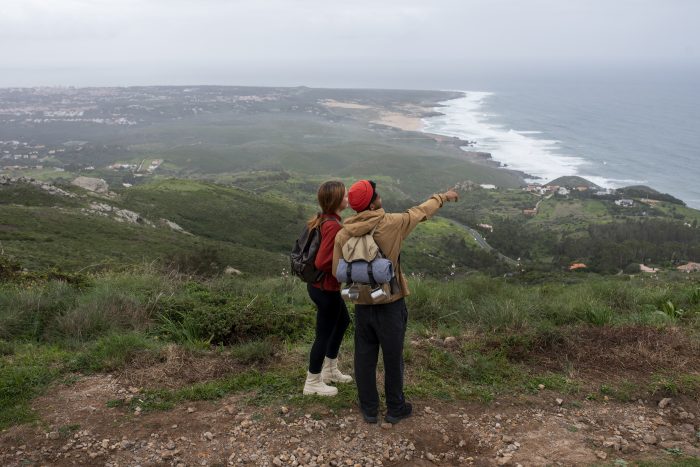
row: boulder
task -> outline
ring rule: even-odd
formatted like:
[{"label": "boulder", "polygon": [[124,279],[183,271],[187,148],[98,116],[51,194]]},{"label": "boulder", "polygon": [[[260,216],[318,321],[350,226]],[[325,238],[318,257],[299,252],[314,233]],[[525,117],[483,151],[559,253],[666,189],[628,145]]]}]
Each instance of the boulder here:
[{"label": "boulder", "polygon": [[89,191],[100,194],[109,194],[109,187],[106,181],[102,179],[80,176],[71,182],[73,185],[78,186]]},{"label": "boulder", "polygon": [[163,224],[168,227],[174,231],[185,234],[191,235],[190,233],[186,231],[180,226],[176,223],[166,219],[161,219],[162,224]]},{"label": "boulder", "polygon": [[242,273],[242,272],[230,266],[227,266],[224,271],[225,274],[230,275],[241,275]]}]

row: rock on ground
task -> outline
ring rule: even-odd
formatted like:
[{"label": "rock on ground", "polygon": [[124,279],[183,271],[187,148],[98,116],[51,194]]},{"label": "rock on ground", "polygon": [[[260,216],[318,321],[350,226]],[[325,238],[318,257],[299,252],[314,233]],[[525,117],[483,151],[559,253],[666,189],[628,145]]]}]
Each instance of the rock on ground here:
[{"label": "rock on ground", "polygon": [[96,178],[80,176],[75,179],[71,182],[73,185],[78,186],[89,191],[94,192],[100,194],[109,194],[109,186],[105,180]]}]

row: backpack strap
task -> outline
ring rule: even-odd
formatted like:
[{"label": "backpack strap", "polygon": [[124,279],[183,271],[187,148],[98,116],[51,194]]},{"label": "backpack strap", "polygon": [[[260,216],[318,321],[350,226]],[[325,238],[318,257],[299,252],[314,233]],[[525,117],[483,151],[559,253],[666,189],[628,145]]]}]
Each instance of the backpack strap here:
[{"label": "backpack strap", "polygon": [[[381,248],[374,238],[374,234],[377,228],[378,228],[379,222],[375,226],[370,233],[371,236],[377,246],[378,252],[377,257],[382,258],[386,258],[386,256],[383,252]],[[374,281],[373,276],[371,271],[368,271],[368,274],[371,280]]]},{"label": "backpack strap", "polygon": [[367,262],[367,272],[370,283],[372,287],[375,287],[377,284],[373,274],[371,262]]},{"label": "backpack strap", "polygon": [[[333,217],[327,217],[325,218],[321,217],[321,220],[319,224],[316,228],[319,232],[319,236],[321,233],[321,227],[326,221],[333,220],[337,222],[342,225],[338,220]],[[320,279],[316,282],[320,285],[320,290],[325,291],[323,284],[324,280],[326,274],[323,272],[321,272],[319,278]],[[311,236],[308,237],[311,238]]]}]

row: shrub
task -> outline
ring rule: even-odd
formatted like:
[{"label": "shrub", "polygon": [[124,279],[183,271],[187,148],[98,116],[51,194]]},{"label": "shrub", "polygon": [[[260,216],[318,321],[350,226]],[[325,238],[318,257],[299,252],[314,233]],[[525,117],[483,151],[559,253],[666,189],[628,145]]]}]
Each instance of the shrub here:
[{"label": "shrub", "polygon": [[415,280],[411,285],[411,294],[408,298],[408,307],[411,318],[421,322],[428,323],[444,322],[446,321],[459,322],[464,319],[465,308],[471,304],[466,295],[457,289],[450,283],[442,283],[439,287],[435,287],[435,282],[431,280]]},{"label": "shrub", "polygon": [[477,319],[478,324],[491,331],[522,329],[526,327],[529,320],[531,304],[525,300],[502,299],[498,297],[490,297],[481,302],[476,308],[479,311]]},{"label": "shrub", "polygon": [[681,318],[685,315],[685,311],[677,307],[673,302],[669,300],[662,304],[661,309],[656,311],[657,314],[664,317],[669,320],[673,322]]},{"label": "shrub", "polygon": [[157,350],[158,346],[144,335],[136,332],[127,333],[111,334],[100,338],[86,347],[83,351],[75,353],[73,358],[68,363],[67,368],[73,371],[112,371],[123,367],[140,355]]},{"label": "shrub", "polygon": [[144,330],[148,323],[148,312],[138,299],[123,292],[108,289],[104,289],[98,294],[92,294],[76,306],[57,316],[53,328],[49,331],[54,338],[65,339],[75,339],[81,341],[87,341],[114,332],[128,330]]},{"label": "shrub", "polygon": [[165,265],[167,269],[176,271],[180,273],[198,276],[208,277],[219,274],[225,266],[225,262],[221,257],[221,251],[213,247],[204,246],[192,251],[180,251],[171,255],[165,259]]},{"label": "shrub", "polygon": [[689,295],[689,302],[692,304],[700,304],[700,287],[697,287],[691,291]]},{"label": "shrub", "polygon": [[586,311],[584,317],[584,321],[590,324],[598,326],[602,326],[610,324],[612,322],[613,314],[612,310],[606,306],[602,306],[598,304],[592,303]]},{"label": "shrub", "polygon": [[246,364],[257,363],[263,363],[269,361],[276,352],[277,348],[276,342],[271,339],[267,339],[265,340],[253,341],[237,345],[232,348],[231,352],[234,357],[242,363]]},{"label": "shrub", "polygon": [[149,325],[151,312],[160,295],[172,285],[163,277],[146,274],[125,273],[91,277],[92,287],[81,288],[61,280],[51,280],[32,283],[13,284],[0,287],[0,339],[27,339],[37,341],[54,341],[62,339],[87,340],[120,330],[143,330]]},{"label": "shrub", "polygon": [[79,292],[64,282],[53,281],[45,284],[34,284],[27,286],[18,285],[0,288],[0,338],[11,339],[23,339],[40,340],[44,338],[47,331],[51,327],[57,316],[74,306]]},{"label": "shrub", "polygon": [[617,281],[613,282],[593,281],[590,285],[591,296],[592,295],[611,308],[615,310],[628,312],[634,309],[638,306],[638,296],[634,288],[627,282],[621,282]]},{"label": "shrub", "polygon": [[4,255],[0,254],[0,282],[7,282],[16,279],[21,273],[22,269],[19,263],[12,259]]},{"label": "shrub", "polygon": [[2,356],[11,355],[14,353],[15,349],[13,343],[4,340],[0,340],[0,357]]},{"label": "shrub", "polygon": [[183,340],[202,339],[215,344],[224,343],[233,343],[261,339],[271,336],[293,339],[305,334],[312,327],[313,315],[302,310],[275,300],[268,295],[232,295],[220,292],[213,292],[203,286],[190,285],[185,294],[163,300],[158,306],[161,332],[170,338],[177,341]]}]

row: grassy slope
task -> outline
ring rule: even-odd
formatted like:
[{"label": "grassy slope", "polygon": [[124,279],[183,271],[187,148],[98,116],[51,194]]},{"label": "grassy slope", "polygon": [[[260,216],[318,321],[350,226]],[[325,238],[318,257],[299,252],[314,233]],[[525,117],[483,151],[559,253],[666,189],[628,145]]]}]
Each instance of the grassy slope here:
[{"label": "grassy slope", "polygon": [[[164,227],[152,228],[125,224],[97,216],[86,217],[79,209],[94,198],[69,199],[50,195],[26,184],[0,188],[0,241],[5,252],[16,256],[28,267],[58,266],[73,270],[97,263],[128,264],[161,258],[175,252],[191,252],[205,246],[219,248],[224,261],[241,270],[278,273],[286,264],[285,256],[307,217],[314,212],[315,190],[323,178],[283,172],[262,172],[223,177],[241,188],[193,180],[159,179],[120,191],[120,195],[109,203],[138,212],[153,222],[163,218],[176,222],[196,236],[191,237],[175,233]],[[404,265],[411,272],[443,275],[448,273],[453,262],[461,271],[471,263],[466,259],[476,248],[470,236],[457,226],[438,220],[420,226],[405,244]],[[541,202],[538,215],[526,221],[550,230],[585,235],[589,224],[613,222],[632,212],[615,206],[611,201],[550,198]],[[460,203],[446,205],[439,215],[472,225],[481,222],[490,222],[499,216],[520,217],[522,208],[533,206],[540,198],[520,190],[476,190],[464,193]],[[390,177],[377,177],[388,211],[399,211],[422,200],[405,192],[406,184]],[[651,215],[691,223],[700,216],[699,211],[663,203],[650,211]],[[70,188],[77,193],[83,193],[80,189]]]},{"label": "grassy slope", "polygon": [[611,201],[589,200],[566,200],[552,198],[543,200],[540,204],[537,215],[529,222],[540,225],[545,228],[560,231],[577,231],[586,230],[591,223],[606,223],[614,220],[610,210]]},{"label": "grassy slope", "polygon": [[287,261],[279,255],[250,247],[183,235],[163,227],[153,228],[116,222],[111,219],[83,214],[76,211],[44,207],[0,206],[0,240],[4,253],[15,257],[28,269],[41,269],[47,267],[57,267],[68,270],[77,270],[90,267],[123,266],[165,258],[174,253],[195,251],[203,247],[211,247],[219,250],[221,259],[244,272],[278,273]]},{"label": "grassy slope", "polygon": [[287,252],[301,229],[306,218],[307,210],[283,199],[262,195],[257,195],[237,189],[206,183],[183,180],[165,180],[132,188],[123,192],[120,204],[140,213],[149,219],[166,218],[177,223],[191,233],[206,238],[234,243],[276,252]]},{"label": "grassy slope", "polygon": [[0,206],[13,205],[36,206],[78,207],[85,204],[79,200],[66,197],[53,195],[30,184],[15,184],[10,186],[6,185],[0,186]]},{"label": "grassy slope", "polygon": [[[441,276],[448,275],[452,272],[465,272],[468,268],[464,262],[465,258],[456,249],[451,249],[446,240],[450,238],[464,241],[465,253],[479,249],[476,242],[468,232],[443,218],[436,217],[432,220],[419,225],[407,239],[402,250],[402,263],[407,272]],[[456,266],[453,270],[452,265]]]},{"label": "grassy slope", "polygon": [[[189,185],[184,181],[179,189],[190,189],[189,204],[177,196],[172,196],[161,212],[139,212],[154,223],[168,214],[177,214],[168,206],[178,205],[184,215],[189,209],[200,215],[209,212],[208,224],[217,227],[212,235],[188,236],[159,225],[155,228],[118,222],[113,219],[81,212],[91,201],[99,201],[117,205],[121,203],[92,197],[73,199],[49,195],[30,185],[22,184],[0,188],[0,244],[4,253],[16,257],[26,268],[37,269],[54,266],[68,270],[75,270],[96,265],[122,266],[165,258],[176,253],[190,253],[205,248],[217,249],[221,260],[245,272],[278,274],[288,261],[281,253],[281,244],[274,248],[255,248],[251,239],[256,235],[261,236],[260,231],[250,230],[250,221],[243,216],[239,217],[245,222],[237,222],[235,216],[222,216],[192,203],[195,198],[211,187],[201,184]],[[269,202],[266,206],[276,214],[292,219],[295,213],[286,204]],[[233,201],[236,190],[226,191],[231,196],[224,200],[240,207],[251,205],[249,197]],[[135,206],[124,206],[138,211],[142,206],[135,202]],[[261,246],[267,246],[270,242],[261,241]],[[236,241],[238,232],[243,241]],[[269,228],[269,225],[263,225],[259,228]],[[164,183],[173,187],[178,184]]]},{"label": "grassy slope", "polygon": [[[73,199],[51,196],[29,185],[16,185],[2,190],[4,204],[0,204],[0,242],[5,253],[16,257],[26,268],[37,269],[54,266],[69,270],[76,270],[93,266],[121,266],[164,258],[175,253],[191,253],[205,247],[217,248],[222,261],[246,272],[277,275],[287,264],[286,256],[307,217],[313,212],[313,194],[308,192],[304,203],[285,200],[281,191],[257,195],[246,190],[190,180],[172,180],[160,180],[125,190],[114,200],[103,200],[90,197]],[[456,264],[458,273],[466,267],[462,254],[468,255],[477,248],[472,238],[462,228],[438,218],[420,226],[405,244],[404,264],[409,271],[428,274],[449,275],[451,264]],[[182,235],[160,225],[155,228],[118,222],[112,219],[80,212],[90,201],[102,201],[138,212],[147,219],[156,222],[162,218],[176,222],[195,236]],[[316,181],[308,185],[315,191]],[[281,188],[287,185],[286,181],[278,184]]]},{"label": "grassy slope", "polygon": [[472,191],[461,193],[460,202],[450,207],[445,211],[447,215],[465,223],[489,223],[498,217],[513,217],[522,216],[522,209],[533,208],[539,199],[536,196],[518,189],[507,189],[491,190],[477,189]]}]

